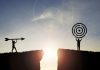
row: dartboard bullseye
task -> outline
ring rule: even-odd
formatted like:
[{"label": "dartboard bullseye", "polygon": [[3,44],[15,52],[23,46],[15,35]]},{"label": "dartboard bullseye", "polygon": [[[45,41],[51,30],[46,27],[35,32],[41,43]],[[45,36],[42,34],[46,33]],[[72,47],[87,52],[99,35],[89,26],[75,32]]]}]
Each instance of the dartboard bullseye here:
[{"label": "dartboard bullseye", "polygon": [[82,38],[86,35],[87,31],[87,30],[86,26],[82,23],[76,23],[72,28],[72,34],[77,38]]}]

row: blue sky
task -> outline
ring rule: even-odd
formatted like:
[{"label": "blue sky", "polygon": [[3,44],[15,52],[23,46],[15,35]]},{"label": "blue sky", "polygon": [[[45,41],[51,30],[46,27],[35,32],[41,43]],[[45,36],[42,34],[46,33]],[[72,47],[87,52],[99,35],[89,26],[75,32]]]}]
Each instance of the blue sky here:
[{"label": "blue sky", "polygon": [[9,42],[5,42],[4,39],[6,37],[10,38],[25,37],[26,39],[26,40],[22,42],[20,40],[18,44],[16,44],[17,48],[19,51],[32,50],[40,49],[44,48],[46,42],[54,45],[56,45],[57,48],[76,49],[76,42],[74,37],[71,32],[71,29],[74,24],[78,22],[84,23],[87,27],[88,28],[88,32],[86,36],[83,39],[81,43],[81,49],[83,50],[96,51],[100,51],[100,30],[100,22],[99,24],[100,18],[100,1],[98,0],[0,0],[0,46],[1,44],[0,51],[3,52],[10,52],[11,50],[11,43]]}]

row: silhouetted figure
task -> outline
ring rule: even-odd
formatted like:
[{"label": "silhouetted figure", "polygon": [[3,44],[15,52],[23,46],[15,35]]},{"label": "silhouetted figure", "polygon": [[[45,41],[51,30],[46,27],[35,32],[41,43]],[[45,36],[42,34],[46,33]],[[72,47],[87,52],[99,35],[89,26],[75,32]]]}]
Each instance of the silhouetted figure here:
[{"label": "silhouetted figure", "polygon": [[16,53],[17,51],[17,50],[15,46],[15,45],[17,42],[17,40],[12,40],[12,53],[15,48]]},{"label": "silhouetted figure", "polygon": [[72,34],[76,37],[77,45],[77,50],[80,51],[80,43],[82,39],[87,33],[87,27],[82,23],[76,23],[72,28]]},{"label": "silhouetted figure", "polygon": [[11,40],[12,42],[12,54],[13,52],[14,48],[17,53],[17,50],[15,46],[15,45],[17,42],[17,40],[24,40],[26,38],[21,37],[23,38],[12,38],[14,39],[5,38],[5,41]]},{"label": "silhouetted figure", "polygon": [[83,38],[76,38],[77,44],[77,50],[81,51],[80,50],[80,43],[82,39]]}]

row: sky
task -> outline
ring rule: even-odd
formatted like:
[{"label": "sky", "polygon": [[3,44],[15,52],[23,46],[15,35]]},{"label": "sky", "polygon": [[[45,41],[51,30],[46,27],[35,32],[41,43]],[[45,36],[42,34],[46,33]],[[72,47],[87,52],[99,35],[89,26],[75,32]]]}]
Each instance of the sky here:
[{"label": "sky", "polygon": [[[20,52],[24,51],[37,50],[42,49],[47,47],[54,48],[60,48],[71,49],[75,49],[76,51],[77,47],[75,46],[77,46],[75,38],[72,34],[72,26],[77,23],[84,23],[86,26],[88,31],[86,36],[82,39],[81,44],[81,50],[90,51],[100,51],[100,22],[99,24],[100,18],[100,0],[0,0],[0,52],[3,53],[7,52],[11,52],[11,41],[4,41],[4,38],[18,38],[23,37],[26,39],[23,41],[18,41],[18,43],[16,45],[17,50]],[[51,70],[53,70],[52,68]]]},{"label": "sky", "polygon": [[88,32],[86,36],[83,39],[81,43],[82,47],[81,46],[81,50],[96,51],[100,51],[99,42],[100,44],[100,32],[99,28],[100,24],[99,21],[100,15],[100,8],[99,10],[100,3],[99,5],[100,1],[98,0],[76,0],[8,0],[0,0],[0,46],[1,44],[0,51],[3,52],[10,52],[11,46],[10,40],[9,42],[5,42],[4,39],[5,38],[18,38],[23,37],[27,38],[23,41],[18,41],[18,43],[16,45],[18,50],[21,51],[32,50],[37,49],[41,49],[45,47],[46,43],[50,43],[54,44],[58,48],[76,49],[76,43],[75,38],[72,34],[71,30],[73,25],[80,22],[85,24],[87,26]]}]

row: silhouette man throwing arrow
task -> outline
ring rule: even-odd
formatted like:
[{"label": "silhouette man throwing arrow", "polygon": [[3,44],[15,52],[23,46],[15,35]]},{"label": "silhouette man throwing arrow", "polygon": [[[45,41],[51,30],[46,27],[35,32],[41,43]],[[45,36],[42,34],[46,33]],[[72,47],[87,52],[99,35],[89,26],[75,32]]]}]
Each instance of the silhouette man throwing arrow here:
[{"label": "silhouette man throwing arrow", "polygon": [[16,53],[17,52],[17,48],[16,50],[15,44],[17,43],[17,40],[24,40],[26,38],[17,38],[11,39],[5,38],[5,41],[11,40],[12,42],[12,54],[13,52],[14,48]]},{"label": "silhouette man throwing arrow", "polygon": [[15,48],[16,53],[17,51],[17,50],[15,46],[15,45],[17,42],[17,40],[12,40],[12,53]]}]

